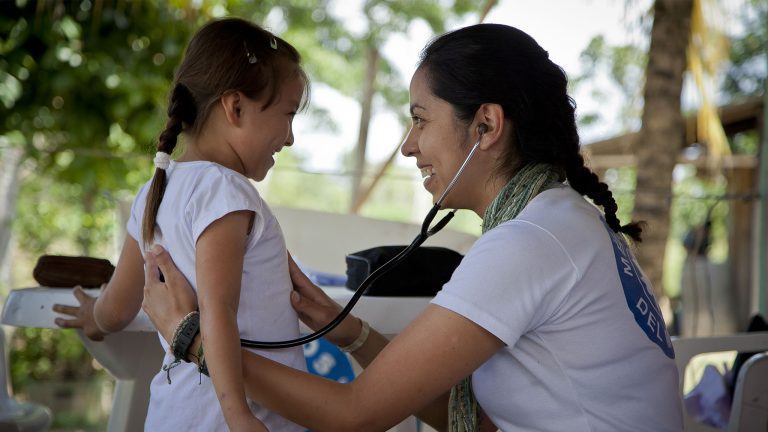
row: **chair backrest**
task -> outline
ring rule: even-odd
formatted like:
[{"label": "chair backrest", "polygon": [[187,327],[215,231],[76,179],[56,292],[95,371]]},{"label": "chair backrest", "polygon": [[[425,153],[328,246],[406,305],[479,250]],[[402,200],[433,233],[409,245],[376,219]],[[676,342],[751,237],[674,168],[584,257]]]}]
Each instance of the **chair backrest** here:
[{"label": "chair backrest", "polygon": [[[317,271],[343,275],[346,271],[345,258],[347,254],[378,246],[395,245],[409,245],[420,229],[419,225],[381,220],[348,214],[339,214],[282,207],[272,207],[273,211],[282,228],[288,249],[296,259]],[[447,228],[427,240],[424,246],[440,246],[452,249],[464,255],[476,240],[476,236],[451,230]]]},{"label": "chair backrest", "polygon": [[768,431],[768,353],[761,353],[750,357],[740,370],[736,383],[731,411],[728,432],[737,432]]},{"label": "chair backrest", "polygon": [[0,400],[7,400],[11,398],[11,392],[8,379],[9,375],[9,359],[6,353],[5,340],[5,333],[4,329],[0,328]]},{"label": "chair backrest", "polygon": [[[768,332],[754,332],[750,333],[741,333],[725,336],[682,338],[672,338],[675,352],[675,359],[679,372],[679,387],[682,399],[685,386],[686,368],[693,358],[700,354],[729,351],[750,352],[759,352],[768,350]],[[683,405],[684,427],[685,432],[708,431],[716,431],[712,427],[699,424],[687,411]]]}]

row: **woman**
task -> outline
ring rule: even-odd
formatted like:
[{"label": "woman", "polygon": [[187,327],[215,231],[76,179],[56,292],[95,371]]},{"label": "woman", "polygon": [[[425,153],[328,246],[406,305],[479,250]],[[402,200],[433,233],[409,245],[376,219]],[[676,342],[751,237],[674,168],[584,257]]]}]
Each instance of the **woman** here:
[{"label": "woman", "polygon": [[[616,216],[617,206],[609,189],[583,164],[575,122],[575,105],[567,93],[567,76],[529,35],[508,26],[487,24],[468,27],[443,35],[427,46],[410,84],[412,128],[402,148],[403,155],[414,157],[425,178],[424,186],[437,200],[477,141],[478,150],[454,190],[447,197],[443,207],[470,209],[483,218],[483,233],[447,283],[421,315],[390,343],[374,330],[369,335],[359,320],[350,316],[327,339],[348,349],[365,369],[351,384],[340,384],[299,372],[244,351],[243,367],[247,394],[267,408],[313,430],[385,430],[413,413],[440,430],[583,431],[680,431],[682,426],[674,353],[650,286],[638,268],[622,234],[640,240],[641,228],[636,224],[621,225]],[[196,307],[193,295],[167,254],[158,248],[148,256],[144,308],[167,339],[184,315]],[[293,302],[301,318],[312,328],[319,328],[340,310],[292,264]],[[158,266],[167,282],[159,283]]]}]

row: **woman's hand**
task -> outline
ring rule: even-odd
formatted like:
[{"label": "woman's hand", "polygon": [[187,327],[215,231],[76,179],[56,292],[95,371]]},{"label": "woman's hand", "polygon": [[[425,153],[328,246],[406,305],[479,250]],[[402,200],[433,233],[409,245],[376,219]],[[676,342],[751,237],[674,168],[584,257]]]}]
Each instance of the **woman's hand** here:
[{"label": "woman's hand", "polygon": [[56,312],[72,316],[72,319],[56,318],[54,323],[63,328],[80,328],[90,340],[101,341],[107,333],[101,331],[96,324],[94,316],[94,310],[96,298],[85,293],[82,287],[78,286],[73,289],[74,297],[79,301],[79,307],[59,304],[54,304],[52,309]]},{"label": "woman's hand", "polygon": [[[145,281],[142,308],[147,314],[156,328],[167,341],[171,341],[176,327],[188,313],[197,309],[197,297],[191,286],[183,274],[178,270],[168,252],[156,244],[145,256]],[[160,281],[161,271],[165,282]]]},{"label": "woman's hand", "polygon": [[[320,288],[311,281],[301,270],[289,254],[289,271],[294,290],[291,294],[291,302],[299,317],[311,330],[317,331],[326,325],[338,315],[342,308],[339,304],[334,301]],[[352,343],[360,334],[362,327],[361,321],[350,314],[333,330],[324,336],[329,341],[338,346],[346,346]]]}]

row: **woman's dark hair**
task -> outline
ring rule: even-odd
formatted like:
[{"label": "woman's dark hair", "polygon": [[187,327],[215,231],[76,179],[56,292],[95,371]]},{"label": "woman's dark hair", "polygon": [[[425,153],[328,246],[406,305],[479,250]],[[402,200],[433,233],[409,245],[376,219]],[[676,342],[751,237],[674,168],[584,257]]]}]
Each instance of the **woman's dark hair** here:
[{"label": "woman's dark hair", "polygon": [[452,105],[458,120],[467,124],[471,123],[481,105],[485,103],[499,104],[513,125],[514,141],[507,146],[498,166],[501,175],[510,178],[526,163],[548,163],[561,170],[574,190],[591,198],[594,203],[603,207],[606,221],[615,232],[622,232],[639,242],[642,229],[638,222],[621,225],[616,215],[617,205],[609,188],[587,167],[581,154],[575,118],[575,102],[567,93],[567,78],[564,71],[549,59],[547,52],[529,35],[513,27],[497,24],[480,24],[467,27],[442,35],[430,43],[421,53],[419,68],[424,70],[432,93]]},{"label": "woman's dark hair", "polygon": [[[248,98],[264,102],[262,109],[266,109],[275,102],[284,83],[292,78],[298,77],[303,80],[305,87],[303,104],[307,102],[309,81],[300,65],[301,57],[295,48],[280,38],[252,23],[238,18],[226,18],[210,22],[197,31],[189,43],[182,61],[176,72],[169,99],[167,124],[158,139],[157,151],[171,154],[176,146],[178,136],[182,131],[191,135],[199,133],[216,102],[225,94],[236,91],[242,92]],[[144,245],[150,245],[154,236],[157,215],[166,185],[166,171],[158,168],[155,172],[147,197],[142,228]]]}]

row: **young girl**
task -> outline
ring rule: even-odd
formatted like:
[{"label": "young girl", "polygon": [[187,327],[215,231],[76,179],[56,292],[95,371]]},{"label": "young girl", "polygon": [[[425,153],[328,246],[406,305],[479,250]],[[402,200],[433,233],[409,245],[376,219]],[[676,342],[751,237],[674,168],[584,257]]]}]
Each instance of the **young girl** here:
[{"label": "young girl", "polygon": [[[264,425],[275,431],[304,430],[296,425],[246,399],[243,383],[239,338],[288,340],[299,336],[298,319],[289,302],[291,286],[284,238],[275,218],[248,179],[262,180],[274,163],[274,154],[293,143],[292,121],[306,96],[308,80],[300,65],[300,56],[291,45],[247,21],[231,18],[211,22],[198,31],[189,44],[170,93],[167,124],[158,141],[154,178],[139,191],[132,208],[127,237],[113,278],[97,300],[76,289],[80,309],[58,305],[54,310],[76,316],[74,320],[57,320],[62,327],[81,327],[90,338],[98,340],[108,333],[121,330],[134,318],[141,306],[143,285],[143,253],[156,243],[172,252],[181,271],[197,292],[205,358],[211,378],[200,374],[195,364],[178,361],[168,349],[170,340],[160,339],[166,352],[163,369],[152,379],[150,402],[144,429],[150,431],[213,430],[252,431],[265,430]],[[265,351],[261,354],[294,368],[306,370],[301,347],[293,349]],[[181,133],[187,142],[183,154],[175,161],[169,160]],[[221,410],[211,409],[217,397]]]}]

